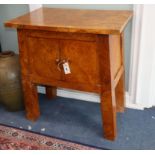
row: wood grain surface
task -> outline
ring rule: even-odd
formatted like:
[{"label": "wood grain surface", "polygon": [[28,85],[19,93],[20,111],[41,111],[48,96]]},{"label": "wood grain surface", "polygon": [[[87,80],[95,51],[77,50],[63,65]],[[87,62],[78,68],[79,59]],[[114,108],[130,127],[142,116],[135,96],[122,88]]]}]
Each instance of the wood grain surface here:
[{"label": "wood grain surface", "polygon": [[85,10],[67,9],[47,8],[41,8],[25,15],[21,16],[17,18],[6,22],[4,26],[10,27],[26,29],[32,29],[47,30],[61,32],[79,32],[84,33],[105,34],[119,34],[121,33],[132,16],[132,11],[126,11],[98,10]]}]

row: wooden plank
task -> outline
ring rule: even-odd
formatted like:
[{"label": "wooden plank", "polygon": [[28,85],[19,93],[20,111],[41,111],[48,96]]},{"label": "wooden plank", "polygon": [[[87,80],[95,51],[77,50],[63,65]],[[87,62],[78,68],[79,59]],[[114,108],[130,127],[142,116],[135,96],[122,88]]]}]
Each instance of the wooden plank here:
[{"label": "wooden plank", "polygon": [[116,75],[116,76],[114,80],[114,87],[116,87],[119,81],[119,80],[121,77],[124,71],[124,67],[122,66],[121,66],[117,74]]},{"label": "wooden plank", "polygon": [[101,85],[94,85],[82,83],[72,82],[60,81],[54,80],[56,79],[45,78],[37,76],[35,76],[31,75],[30,78],[33,83],[44,85],[55,86],[64,88],[73,89],[81,91],[85,91],[90,92],[99,93],[100,95],[101,91]]},{"label": "wooden plank", "polygon": [[117,111],[118,112],[124,112],[125,106],[125,72],[124,67],[125,69],[124,60],[124,33],[121,34],[120,42],[121,50],[122,66],[115,80],[115,91],[116,99],[117,105],[116,103]]},{"label": "wooden plank", "polygon": [[118,73],[119,70],[122,64],[122,60],[121,47],[121,43],[120,45],[121,39],[120,40],[121,36],[119,35],[109,35],[109,41],[110,47],[111,59],[110,57],[111,61],[112,71],[112,75],[115,79],[117,73]]},{"label": "wooden plank", "polygon": [[30,29],[47,30],[61,32],[75,32],[84,33],[103,34],[120,34],[123,30],[131,18],[133,13],[131,12],[133,11],[116,11],[102,10],[85,10],[67,9],[47,8],[41,8],[32,12],[14,19],[6,22],[4,26],[11,27],[12,27],[20,29]]},{"label": "wooden plank", "polygon": [[116,119],[116,106],[115,95],[115,91],[113,83],[114,78],[113,80],[112,67],[113,67],[111,61],[111,55],[109,39],[109,35],[100,35],[98,38],[98,50],[97,48],[98,55],[100,59],[99,61],[101,81],[103,84],[101,88],[101,110],[103,126],[103,130],[104,136],[106,139],[113,140],[116,138],[116,133],[117,128]]}]

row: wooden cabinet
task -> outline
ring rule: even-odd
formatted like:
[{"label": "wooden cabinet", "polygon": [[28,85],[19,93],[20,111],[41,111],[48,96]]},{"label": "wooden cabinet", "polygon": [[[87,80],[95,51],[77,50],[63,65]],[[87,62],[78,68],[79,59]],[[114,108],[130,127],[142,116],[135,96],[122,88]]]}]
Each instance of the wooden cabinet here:
[{"label": "wooden cabinet", "polygon": [[[124,55],[123,30],[132,16],[132,11],[119,11],[83,10],[61,9],[56,9],[42,8],[12,20],[5,23],[5,26],[17,28],[20,53],[20,57],[22,80],[27,118],[31,120],[36,120],[40,115],[38,96],[36,86],[39,84],[46,86],[46,93],[48,98],[56,97],[56,88],[59,87],[98,93],[101,99],[101,110],[104,134],[104,137],[110,140],[114,140],[116,137],[116,112],[124,112]],[[65,73],[63,66],[66,62],[68,63],[70,70],[69,74]]]}]

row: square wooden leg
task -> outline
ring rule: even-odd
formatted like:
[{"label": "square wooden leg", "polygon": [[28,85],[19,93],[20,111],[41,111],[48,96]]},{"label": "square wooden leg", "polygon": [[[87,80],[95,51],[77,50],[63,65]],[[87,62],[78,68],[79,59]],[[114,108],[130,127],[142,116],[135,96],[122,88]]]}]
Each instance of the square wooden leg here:
[{"label": "square wooden leg", "polygon": [[48,99],[52,99],[52,98],[56,97],[56,87],[50,86],[46,86],[46,95]]},{"label": "square wooden leg", "polygon": [[124,76],[124,71],[122,75],[123,76],[121,76],[115,89],[116,101],[116,106],[117,112],[124,112],[125,106],[125,91]]},{"label": "square wooden leg", "polygon": [[26,112],[26,116],[29,120],[33,121],[37,120],[40,115],[39,103],[38,99],[37,86],[29,81],[30,80],[25,79],[23,80],[22,81],[23,91],[24,95],[24,99]]},{"label": "square wooden leg", "polygon": [[102,118],[103,124],[104,138],[108,139],[109,140],[114,140],[116,137],[116,132],[117,134],[116,130],[117,126],[116,128],[116,110],[115,97],[114,90],[112,91],[104,92],[101,96],[101,108]]}]

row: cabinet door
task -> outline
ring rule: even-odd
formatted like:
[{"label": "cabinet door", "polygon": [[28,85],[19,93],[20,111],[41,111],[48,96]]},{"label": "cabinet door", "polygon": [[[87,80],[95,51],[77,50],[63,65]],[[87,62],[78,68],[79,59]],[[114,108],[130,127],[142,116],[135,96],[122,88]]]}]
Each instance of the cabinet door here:
[{"label": "cabinet door", "polygon": [[59,58],[59,44],[58,40],[53,39],[49,39],[36,37],[29,37],[28,40],[28,48],[30,68],[29,67],[30,72],[33,76],[38,77],[38,76],[44,78],[50,78],[58,80],[60,80],[61,76],[61,72],[58,70],[56,60],[57,59]]},{"label": "cabinet door", "polygon": [[66,60],[68,60],[71,72],[70,74],[65,74],[63,71],[63,80],[67,81],[68,82],[74,83],[78,85],[78,83],[90,84],[94,85],[99,84],[99,65],[97,53],[96,48],[96,42],[87,41],[69,40],[62,40],[61,43],[61,59]]}]

